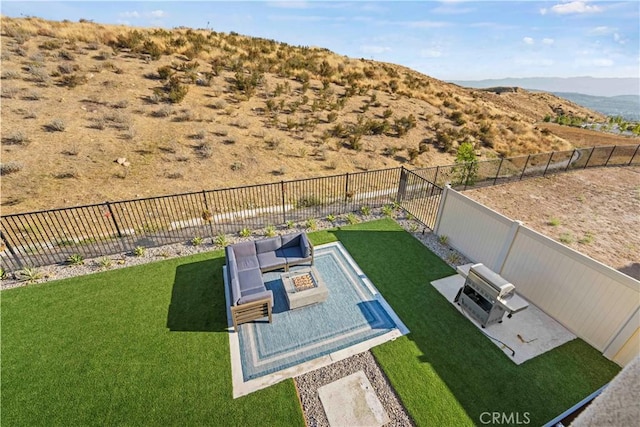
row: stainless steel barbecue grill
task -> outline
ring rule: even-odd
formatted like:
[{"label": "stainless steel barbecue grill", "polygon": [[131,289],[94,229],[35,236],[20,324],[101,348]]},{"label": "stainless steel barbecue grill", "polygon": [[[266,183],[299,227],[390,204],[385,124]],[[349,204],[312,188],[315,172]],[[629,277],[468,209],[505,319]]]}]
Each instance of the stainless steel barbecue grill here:
[{"label": "stainless steel barbecue grill", "polygon": [[496,323],[501,323],[505,312],[510,318],[513,314],[528,308],[528,303],[524,299],[515,294],[515,286],[482,264],[476,264],[470,267],[463,287],[459,291],[455,300],[470,315],[479,322],[483,328]]}]

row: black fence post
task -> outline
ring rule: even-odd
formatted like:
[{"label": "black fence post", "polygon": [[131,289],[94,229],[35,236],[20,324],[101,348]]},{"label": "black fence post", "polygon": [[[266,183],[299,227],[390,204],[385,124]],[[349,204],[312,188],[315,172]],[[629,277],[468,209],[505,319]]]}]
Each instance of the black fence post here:
[{"label": "black fence post", "polygon": [[553,157],[554,153],[555,155],[555,150],[554,152],[552,152],[546,165],[545,169],[543,173],[543,177],[546,176],[546,175],[548,168],[552,161]]},{"label": "black fence post", "polygon": [[573,159],[577,152],[577,149],[574,149],[572,154],[570,158],[567,163],[567,166],[565,167],[565,171],[567,171],[573,160]]},{"label": "black fence post", "polygon": [[500,160],[500,162],[497,170],[496,175],[493,182],[493,185],[496,185],[497,180],[499,176],[500,171],[504,160],[504,158],[503,156]]},{"label": "black fence post", "polygon": [[283,219],[283,224],[286,224],[287,220],[286,211],[286,200],[285,193],[286,189],[284,180],[280,182],[281,198],[282,211]]},{"label": "black fence post", "polygon": [[432,182],[436,185],[438,185],[437,182],[437,180],[439,172],[439,166],[436,166],[436,171],[434,179],[434,182]]},{"label": "black fence post", "polygon": [[403,165],[401,168],[400,176],[400,180],[398,188],[398,192],[396,198],[396,202],[401,203],[404,199],[406,193],[407,177],[407,172]]},{"label": "black fence post", "polygon": [[640,144],[639,143],[636,147],[636,148],[633,155],[632,156],[628,164],[628,166],[631,166],[634,159],[640,148]]},{"label": "black fence post", "polygon": [[346,213],[347,211],[347,205],[349,197],[349,174],[350,173],[346,172],[345,177],[344,200],[343,198],[344,204],[342,213]]},{"label": "black fence post", "polygon": [[122,238],[122,234],[118,224],[111,206],[110,202],[106,201],[105,204],[107,207],[109,212],[109,216],[111,219],[116,229],[119,238]]},{"label": "black fence post", "polygon": [[617,147],[618,146],[613,146],[613,147],[604,165],[606,167],[607,167],[610,160]]},{"label": "black fence post", "polygon": [[208,205],[206,194],[206,192],[203,188],[202,193],[203,201],[205,208],[206,212],[207,212],[211,213],[210,220],[208,221],[204,218],[206,222],[208,222],[211,235],[213,237],[215,234],[213,226],[214,220],[213,212]]},{"label": "black fence post", "polygon": [[596,148],[594,145],[591,150],[588,157],[586,163],[585,161],[585,165],[583,169],[586,169],[591,158]]},{"label": "black fence post", "polygon": [[531,156],[530,153],[527,157],[526,161],[521,174],[520,177],[520,179],[521,181],[525,173],[526,169],[527,166]]}]

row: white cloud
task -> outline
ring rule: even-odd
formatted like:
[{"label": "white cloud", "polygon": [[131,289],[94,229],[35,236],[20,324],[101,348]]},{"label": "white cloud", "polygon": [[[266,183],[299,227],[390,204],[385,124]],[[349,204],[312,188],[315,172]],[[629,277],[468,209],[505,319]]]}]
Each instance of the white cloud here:
[{"label": "white cloud", "polygon": [[572,2],[563,3],[552,6],[551,9],[552,12],[560,15],[567,14],[599,13],[603,11],[602,7],[595,5],[587,5],[585,1],[570,1]]},{"label": "white cloud", "polygon": [[626,44],[627,40],[628,39],[624,39],[619,33],[614,33],[613,36],[614,41],[622,45]]},{"label": "white cloud", "polygon": [[542,41],[542,43],[546,45],[550,45],[554,44],[554,39],[552,38],[543,38]]},{"label": "white cloud", "polygon": [[530,37],[525,37],[522,39],[525,44],[529,45],[533,45],[534,43],[534,39]]},{"label": "white cloud", "polygon": [[599,26],[594,28],[589,31],[589,34],[594,35],[607,35],[612,33],[616,31],[616,29],[611,27],[605,26]]},{"label": "white cloud", "polygon": [[387,52],[389,52],[392,50],[391,48],[386,46],[368,45],[362,45],[364,46],[360,46],[360,50],[364,53],[371,54],[379,54]]},{"label": "white cloud", "polygon": [[166,17],[167,15],[168,14],[164,11],[162,10],[155,10],[149,13],[149,14],[151,17],[158,18]]},{"label": "white cloud", "polygon": [[610,67],[614,65],[613,60],[606,58],[598,58],[591,61],[592,65],[600,67]]},{"label": "white cloud", "polygon": [[420,56],[426,58],[438,58],[442,56],[443,55],[442,51],[436,48],[432,48],[428,49],[422,49],[420,52]]},{"label": "white cloud", "polygon": [[127,11],[119,14],[120,17],[123,18],[139,18],[140,16],[140,14],[136,11]]},{"label": "white cloud", "polygon": [[408,27],[413,28],[440,28],[448,26],[449,24],[445,22],[439,21],[428,21],[424,20],[422,21],[410,21],[405,23]]}]

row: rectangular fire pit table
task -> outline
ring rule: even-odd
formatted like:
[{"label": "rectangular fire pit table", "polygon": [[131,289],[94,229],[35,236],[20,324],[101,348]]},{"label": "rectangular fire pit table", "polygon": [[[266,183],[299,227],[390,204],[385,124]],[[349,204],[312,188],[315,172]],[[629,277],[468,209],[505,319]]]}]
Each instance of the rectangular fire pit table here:
[{"label": "rectangular fire pit table", "polygon": [[281,277],[286,293],[287,302],[290,310],[316,303],[326,301],[328,294],[328,290],[319,275],[314,266],[306,268],[282,273]]}]

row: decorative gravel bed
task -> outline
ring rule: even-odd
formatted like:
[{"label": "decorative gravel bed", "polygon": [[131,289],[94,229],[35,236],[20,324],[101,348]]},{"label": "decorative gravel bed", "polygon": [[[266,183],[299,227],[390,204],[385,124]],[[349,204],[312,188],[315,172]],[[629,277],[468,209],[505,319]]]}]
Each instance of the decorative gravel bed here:
[{"label": "decorative gravel bed", "polygon": [[386,376],[381,370],[372,354],[368,351],[337,362],[329,366],[307,373],[295,378],[295,382],[302,406],[307,426],[312,427],[318,427],[329,426],[325,412],[317,390],[321,387],[361,370],[365,373],[391,421],[385,426],[411,426],[415,424],[406,412],[395,392],[391,386]]},{"label": "decorative gravel bed", "polygon": [[[388,426],[403,426],[414,425],[370,351],[367,351],[295,378],[295,382],[302,405],[307,426],[312,427],[328,426],[328,422],[318,394],[318,388],[360,370],[364,371],[391,420]],[[211,239],[206,239],[198,245],[187,242],[146,249],[143,255],[139,256],[129,252],[84,261],[83,265],[54,265],[38,268],[41,278],[33,281],[19,280],[13,276],[2,280],[1,290],[27,285],[90,274],[111,269],[128,267],[161,260],[190,255],[220,249]],[[455,267],[469,262],[463,255],[439,241],[438,237],[402,212],[396,212],[395,221],[451,266]],[[328,229],[348,225],[344,219],[339,219],[334,222],[318,219],[316,230]],[[264,237],[266,230],[259,230],[249,237],[226,236],[229,243]],[[375,209],[370,216],[359,215],[358,220],[363,222],[383,218],[382,212]],[[302,222],[297,227],[279,229],[280,235],[305,230]],[[105,263],[105,259],[109,259],[111,263]]]}]

